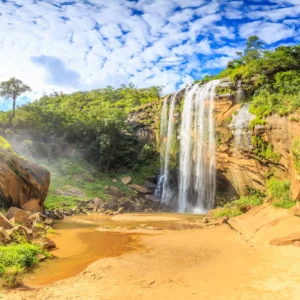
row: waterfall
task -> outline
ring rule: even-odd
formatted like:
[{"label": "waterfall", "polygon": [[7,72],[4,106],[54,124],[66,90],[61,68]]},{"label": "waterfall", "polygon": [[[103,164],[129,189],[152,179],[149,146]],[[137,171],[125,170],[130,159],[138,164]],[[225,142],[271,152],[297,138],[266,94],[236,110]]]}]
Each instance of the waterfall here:
[{"label": "waterfall", "polygon": [[155,190],[155,195],[158,197],[162,197],[163,189],[164,176],[164,172],[165,166],[164,168],[165,153],[166,153],[164,145],[164,141],[167,137],[168,121],[168,102],[169,96],[165,97],[164,99],[161,113],[160,124],[160,173],[156,191]]},{"label": "waterfall", "polygon": [[163,176],[163,180],[162,184],[163,188],[162,195],[162,202],[169,204],[171,195],[169,187],[169,171],[170,155],[172,143],[174,136],[173,131],[174,133],[175,117],[175,110],[176,98],[178,94],[178,92],[174,94],[173,94],[171,98],[170,104],[169,117],[167,132],[167,137],[165,155],[164,165]]},{"label": "waterfall", "polygon": [[237,114],[233,116],[232,120],[229,126],[233,130],[235,142],[235,147],[240,150],[249,151],[253,150],[252,141],[252,134],[250,129],[249,131],[249,125],[252,120],[255,119],[255,115],[251,114],[249,110],[250,109],[250,105],[249,103],[245,103],[239,110]]},{"label": "waterfall", "polygon": [[[180,140],[179,175],[179,191],[177,197],[169,184],[170,164],[170,156],[173,140],[175,135],[174,130],[175,119],[174,115],[177,96],[179,92],[172,95],[170,103],[169,113],[169,117],[165,148],[160,153],[164,156],[163,165],[163,171],[161,171],[162,190],[162,202],[170,204],[171,199],[177,202],[176,207],[179,212],[186,212],[203,213],[214,207],[216,181],[215,138],[213,112],[214,106],[215,89],[219,83],[218,79],[202,85],[196,84],[186,88],[181,119],[181,125],[179,134]],[[166,105],[164,100],[161,119],[164,123]],[[163,126],[161,126],[161,136],[162,134]]]}]

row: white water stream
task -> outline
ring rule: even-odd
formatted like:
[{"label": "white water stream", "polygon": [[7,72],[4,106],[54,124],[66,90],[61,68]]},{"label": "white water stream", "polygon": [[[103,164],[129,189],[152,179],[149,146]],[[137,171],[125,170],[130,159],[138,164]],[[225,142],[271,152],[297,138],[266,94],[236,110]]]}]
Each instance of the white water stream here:
[{"label": "white water stream", "polygon": [[[169,111],[168,127],[165,146],[161,148],[161,153],[164,157],[159,186],[162,187],[161,201],[167,204],[177,202],[176,206],[179,212],[186,212],[203,213],[213,208],[215,199],[216,179],[215,156],[215,137],[213,113],[214,104],[215,90],[220,81],[215,80],[200,86],[196,84],[190,87],[186,88],[184,99],[179,138],[180,138],[180,155],[178,195],[171,189],[175,188],[169,185],[170,168],[170,154],[172,150],[172,142],[174,138],[174,125],[176,121],[174,116],[175,110],[176,100],[178,92],[171,96]],[[165,100],[163,104],[162,114],[161,137],[165,134],[165,118],[166,114],[165,110],[167,105]]]}]

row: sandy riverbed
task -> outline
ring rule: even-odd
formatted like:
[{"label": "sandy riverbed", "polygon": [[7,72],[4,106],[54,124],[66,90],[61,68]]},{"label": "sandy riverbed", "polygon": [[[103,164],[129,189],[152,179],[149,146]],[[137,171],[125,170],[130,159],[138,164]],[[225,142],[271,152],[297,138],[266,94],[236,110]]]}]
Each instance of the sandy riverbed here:
[{"label": "sandy riverbed", "polygon": [[60,281],[45,287],[24,289],[2,292],[3,299],[23,300],[32,299],[93,299],[97,300],[112,299],[201,299],[211,300],[220,299],[228,300],[235,299],[298,300],[300,293],[300,259],[299,248],[290,246],[281,247],[252,245],[224,224],[220,227],[205,229],[189,229],[180,231],[172,230],[163,230],[160,234],[139,236],[138,242],[141,246],[134,251],[115,257],[104,258],[93,263],[77,276]]}]

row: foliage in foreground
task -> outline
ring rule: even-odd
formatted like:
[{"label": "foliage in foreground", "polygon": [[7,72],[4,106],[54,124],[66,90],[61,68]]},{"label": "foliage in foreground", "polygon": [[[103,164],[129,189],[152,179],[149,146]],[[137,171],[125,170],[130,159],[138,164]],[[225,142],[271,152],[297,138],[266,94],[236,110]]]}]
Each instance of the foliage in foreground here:
[{"label": "foliage in foreground", "polygon": [[50,257],[50,254],[42,249],[40,246],[29,244],[15,244],[11,245],[5,246],[0,246],[0,281],[2,286],[10,288],[15,287],[21,284],[23,278],[26,273],[28,268],[32,267],[38,264],[39,260],[38,255],[41,254],[47,257]]}]

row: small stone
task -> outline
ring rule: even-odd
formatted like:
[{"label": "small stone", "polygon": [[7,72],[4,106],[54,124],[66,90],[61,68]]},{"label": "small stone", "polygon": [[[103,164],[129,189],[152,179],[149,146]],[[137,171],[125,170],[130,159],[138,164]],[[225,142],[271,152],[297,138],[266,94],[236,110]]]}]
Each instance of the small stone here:
[{"label": "small stone", "polygon": [[115,183],[119,181],[117,179],[113,179],[113,180],[111,181]]},{"label": "small stone", "polygon": [[123,184],[128,185],[132,180],[133,179],[129,176],[125,176],[127,177],[123,177],[121,180]]},{"label": "small stone", "polygon": [[140,185],[135,184],[131,184],[130,186],[129,184],[129,188],[131,188],[131,189],[143,194],[147,194],[149,192],[147,188]]}]

